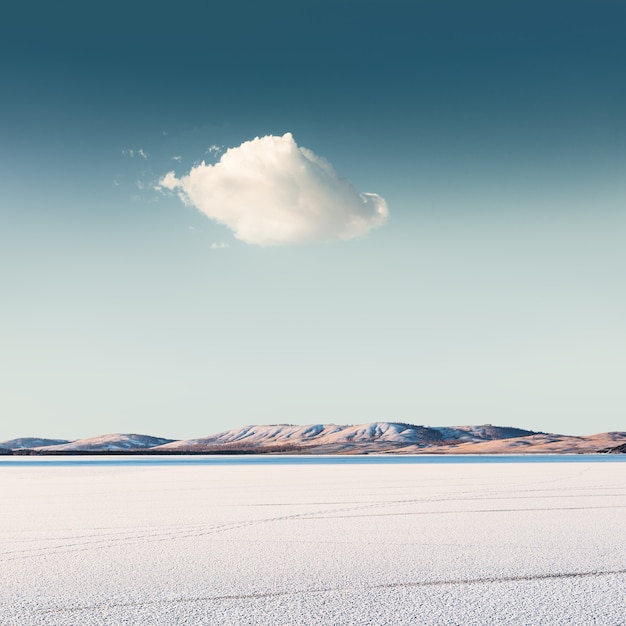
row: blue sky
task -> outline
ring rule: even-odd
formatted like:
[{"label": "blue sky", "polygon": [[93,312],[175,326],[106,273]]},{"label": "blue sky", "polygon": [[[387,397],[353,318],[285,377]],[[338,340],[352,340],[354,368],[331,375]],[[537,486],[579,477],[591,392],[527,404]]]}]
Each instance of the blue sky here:
[{"label": "blue sky", "polygon": [[[139,432],[176,437],[197,436],[248,423],[358,422],[392,420],[435,425],[490,423],[577,434],[624,429],[626,345],[625,225],[626,191],[626,43],[622,34],[626,7],[618,1],[477,2],[335,2],[130,4],[36,3],[9,7],[0,26],[0,169],[0,277],[2,286],[0,370],[1,438],[30,435],[80,437],[109,432]],[[170,170],[180,180],[203,162],[212,167],[227,150],[259,137],[285,135],[322,158],[357,192],[377,193],[387,203],[388,220],[349,240],[337,241],[332,201],[312,208],[325,219],[315,235],[288,245],[259,245],[177,197],[176,190],[155,189]],[[240,180],[237,193],[216,203],[236,211],[261,193]],[[285,190],[270,175],[272,194],[263,197],[266,210]],[[341,184],[330,178],[318,183],[326,190]],[[249,210],[263,222],[260,202]]]}]

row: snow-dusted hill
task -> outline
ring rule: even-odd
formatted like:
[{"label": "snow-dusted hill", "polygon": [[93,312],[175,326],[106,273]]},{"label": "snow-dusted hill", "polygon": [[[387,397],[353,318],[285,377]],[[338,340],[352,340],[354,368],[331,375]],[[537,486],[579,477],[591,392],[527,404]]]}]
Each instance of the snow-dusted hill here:
[{"label": "snow-dusted hill", "polygon": [[57,445],[38,446],[35,450],[54,452],[95,451],[112,451],[137,450],[150,448],[171,442],[174,440],[144,435],[134,434],[109,434],[65,443]]},{"label": "snow-dusted hill", "polygon": [[193,451],[214,449],[219,446],[246,449],[301,449],[311,452],[339,452],[388,451],[409,446],[420,448],[435,445],[441,445],[451,441],[481,441],[535,434],[531,431],[512,428],[494,427],[490,425],[449,428],[426,427],[394,422],[374,422],[360,425],[317,424],[302,426],[281,424],[275,425],[248,426],[197,439],[178,441],[159,446],[159,450],[184,450]]},{"label": "snow-dusted hill", "polygon": [[542,433],[523,437],[515,437],[504,440],[480,441],[467,441],[448,446],[444,452],[454,454],[580,454],[607,451],[626,443],[626,432],[609,432],[586,436],[572,436]]},{"label": "snow-dusted hill", "polygon": [[52,439],[29,437],[23,437],[0,442],[0,448],[3,448],[11,450],[22,449],[30,449],[38,447],[58,445],[70,443],[69,441],[64,439]]},{"label": "snow-dusted hill", "polygon": [[285,424],[247,426],[200,438],[179,441],[137,434],[114,434],[72,441],[25,438],[0,442],[0,453],[29,454],[29,450],[39,454],[59,454],[68,453],[153,451],[157,453],[281,452],[286,453],[327,454],[395,453],[404,454],[434,453],[441,454],[589,453],[605,451],[626,443],[626,432],[615,432],[579,437],[537,432],[510,427],[488,425],[444,427],[428,427],[396,422],[374,422],[359,425],[315,424],[305,426]]}]

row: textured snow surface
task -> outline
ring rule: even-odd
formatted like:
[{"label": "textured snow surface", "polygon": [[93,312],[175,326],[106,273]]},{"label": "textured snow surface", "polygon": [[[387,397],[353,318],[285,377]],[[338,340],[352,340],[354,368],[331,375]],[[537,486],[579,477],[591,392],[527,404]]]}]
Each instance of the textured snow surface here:
[{"label": "textured snow surface", "polygon": [[2,499],[0,521],[0,623],[4,625],[97,625],[378,624],[401,625],[542,624],[626,625],[626,463],[563,463],[372,465],[84,466],[15,466],[0,468]]}]

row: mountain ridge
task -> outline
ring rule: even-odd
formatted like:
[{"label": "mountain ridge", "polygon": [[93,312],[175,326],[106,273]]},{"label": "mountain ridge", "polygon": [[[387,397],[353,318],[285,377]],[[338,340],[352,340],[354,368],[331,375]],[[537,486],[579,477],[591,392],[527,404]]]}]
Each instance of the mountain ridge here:
[{"label": "mountain ridge", "polygon": [[580,437],[534,431],[513,427],[488,424],[459,426],[427,426],[398,422],[372,422],[354,425],[322,424],[295,425],[290,424],[249,425],[194,439],[176,440],[137,434],[117,433],[70,441],[61,439],[21,438],[0,442],[1,454],[95,454],[99,453],[210,454],[228,453],[366,454],[375,453],[417,454],[536,454],[612,452],[626,444],[626,433],[617,431]]}]

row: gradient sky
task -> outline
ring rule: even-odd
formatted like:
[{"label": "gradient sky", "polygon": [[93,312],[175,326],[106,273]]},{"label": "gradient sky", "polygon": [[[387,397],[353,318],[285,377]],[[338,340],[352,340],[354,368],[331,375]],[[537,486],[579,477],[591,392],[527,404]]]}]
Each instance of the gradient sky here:
[{"label": "gradient sky", "polygon": [[[21,436],[87,437],[108,432],[136,432],[185,439],[251,423],[402,421],[430,425],[494,423],[576,435],[626,429],[626,75],[626,4],[620,0],[555,0],[507,2],[321,0],[260,3],[36,2],[5,7],[0,22],[0,439]],[[238,241],[230,230],[154,187],[170,169],[183,176],[196,163],[214,158],[209,146],[234,147],[254,137],[287,133],[327,161],[360,191],[380,194],[388,204],[390,220],[364,237],[343,242],[264,248]]]}]

